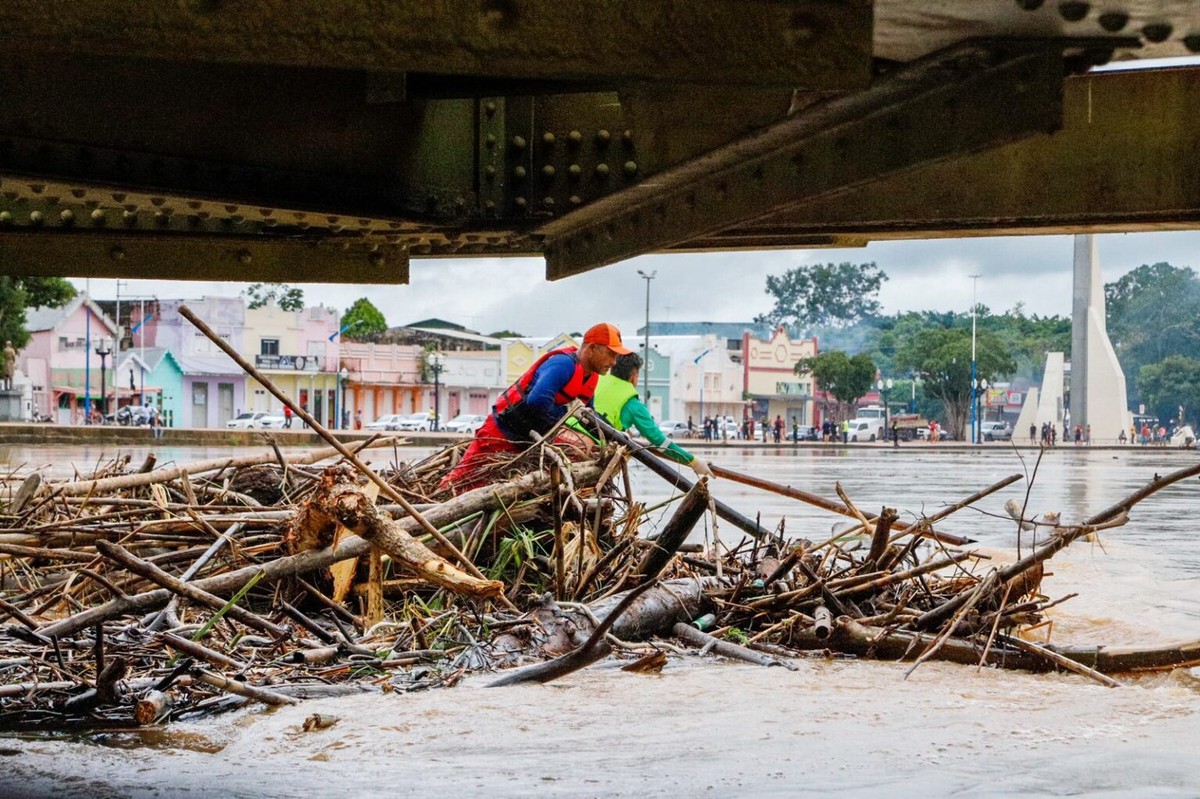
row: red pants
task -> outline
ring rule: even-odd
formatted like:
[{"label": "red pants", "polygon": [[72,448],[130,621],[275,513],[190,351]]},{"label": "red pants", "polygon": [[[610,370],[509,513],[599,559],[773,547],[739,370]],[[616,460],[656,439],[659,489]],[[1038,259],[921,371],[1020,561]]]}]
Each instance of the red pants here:
[{"label": "red pants", "polygon": [[450,488],[456,495],[484,484],[484,480],[480,479],[478,472],[495,461],[499,455],[519,453],[529,444],[510,441],[498,428],[493,415],[489,415],[482,426],[478,430],[459,463],[443,479],[439,485],[439,490]]}]

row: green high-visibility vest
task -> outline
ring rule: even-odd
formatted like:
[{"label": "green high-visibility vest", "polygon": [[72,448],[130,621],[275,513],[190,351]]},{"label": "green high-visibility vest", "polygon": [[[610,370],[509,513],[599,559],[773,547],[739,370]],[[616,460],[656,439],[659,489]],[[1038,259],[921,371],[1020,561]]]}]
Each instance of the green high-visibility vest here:
[{"label": "green high-visibility vest", "polygon": [[621,420],[621,412],[626,403],[637,395],[637,388],[626,380],[605,373],[599,378],[593,399],[593,408],[618,430],[625,430]]}]

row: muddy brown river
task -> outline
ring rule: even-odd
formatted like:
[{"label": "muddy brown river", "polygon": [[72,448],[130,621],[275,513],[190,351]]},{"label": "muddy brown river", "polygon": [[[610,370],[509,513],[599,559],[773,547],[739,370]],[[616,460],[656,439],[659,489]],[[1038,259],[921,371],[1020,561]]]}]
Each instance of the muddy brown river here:
[{"label": "muddy brown river", "polygon": [[[927,662],[906,679],[907,665],[817,658],[800,660],[797,672],[689,657],[673,659],[660,675],[626,674],[607,662],[544,686],[490,689],[485,675],[448,690],[315,701],[273,710],[254,709],[159,729],[64,736],[53,733],[0,737],[0,797],[139,797],[650,796],[1174,796],[1200,796],[1200,668],[1130,680],[1113,690],[1074,675],[1038,675]],[[1200,481],[1191,480],[1165,490],[1136,507],[1127,526],[1104,533],[1098,544],[1078,543],[1052,559],[1042,590],[1052,597],[1080,595],[1050,611],[1054,643],[1146,644],[1200,639],[1200,547],[1194,519],[1200,503]],[[890,448],[721,449],[706,453],[721,465],[833,497],[836,480],[864,510],[890,504],[910,514],[933,511],[1009,474],[1033,472],[1033,454],[995,445],[975,452],[914,446]],[[1031,512],[1060,511],[1065,524],[1101,511],[1158,475],[1195,462],[1197,453],[1169,450],[1064,448],[1045,455],[1029,495]],[[719,498],[789,535],[826,536],[835,517],[790,500],[719,480],[713,490]],[[945,521],[940,529],[977,538],[997,558],[1012,558],[1018,539],[1001,506],[1008,498],[1024,499],[1024,480]],[[113,452],[0,447],[0,465],[94,463]],[[671,495],[656,476],[634,470],[635,494],[651,502]],[[157,450],[161,461],[191,462],[232,452],[208,448]],[[300,725],[313,712],[341,717],[333,728],[305,734]],[[736,531],[724,524],[715,530],[722,540],[737,540]],[[711,522],[697,538],[713,537]]]}]

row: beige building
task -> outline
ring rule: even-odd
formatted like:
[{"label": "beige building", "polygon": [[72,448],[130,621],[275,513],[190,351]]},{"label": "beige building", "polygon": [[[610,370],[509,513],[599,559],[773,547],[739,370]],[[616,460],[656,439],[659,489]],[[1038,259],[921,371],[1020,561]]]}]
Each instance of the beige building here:
[{"label": "beige building", "polygon": [[747,332],[743,335],[742,350],[742,361],[746,394],[752,405],[755,418],[759,420],[782,416],[789,430],[794,417],[799,425],[819,425],[814,381],[811,375],[797,375],[793,369],[799,360],[817,356],[817,338],[792,340],[784,328],[780,327],[767,340],[759,339]]}]

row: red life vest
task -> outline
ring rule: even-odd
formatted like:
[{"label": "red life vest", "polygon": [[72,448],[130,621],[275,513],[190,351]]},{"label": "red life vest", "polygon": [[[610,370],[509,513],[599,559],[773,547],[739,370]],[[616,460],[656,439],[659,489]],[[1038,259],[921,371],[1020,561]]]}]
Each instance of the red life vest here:
[{"label": "red life vest", "polygon": [[555,394],[555,403],[565,406],[575,399],[592,400],[600,375],[587,372],[577,358],[577,348],[570,347],[550,351],[544,354],[512,385],[501,394],[493,408],[496,419],[503,427],[525,438],[538,422],[529,411],[526,401],[529,388],[539,368],[550,357],[563,354],[570,356],[574,362],[575,368],[570,380]]}]

